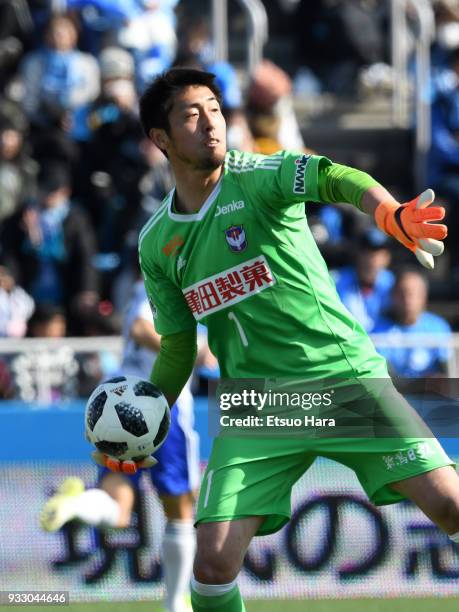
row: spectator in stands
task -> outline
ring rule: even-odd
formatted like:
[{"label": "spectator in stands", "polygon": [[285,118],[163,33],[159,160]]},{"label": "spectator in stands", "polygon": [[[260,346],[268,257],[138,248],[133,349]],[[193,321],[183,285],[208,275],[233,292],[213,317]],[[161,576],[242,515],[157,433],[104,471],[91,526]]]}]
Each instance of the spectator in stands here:
[{"label": "spectator in stands", "polygon": [[33,314],[35,306],[33,298],[23,289],[16,285],[15,279],[6,267],[0,265],[0,337],[23,337],[27,329],[27,322]]},{"label": "spectator in stands", "polygon": [[267,112],[252,112],[250,119],[250,130],[253,135],[253,151],[261,154],[270,155],[282,149],[282,147],[278,139],[281,121],[279,116],[273,111]]},{"label": "spectator in stands", "polygon": [[24,140],[24,134],[12,120],[0,117],[0,223],[16,212],[25,201],[35,196],[35,177],[37,170],[37,164],[30,158]]},{"label": "spectator in stands", "polygon": [[63,308],[53,303],[43,303],[38,305],[28,324],[28,336],[39,338],[61,338],[66,336],[67,326],[65,312]]},{"label": "spectator in stands", "polygon": [[13,399],[15,395],[14,381],[8,365],[7,361],[3,359],[0,359],[0,400]]},{"label": "spectator in stands", "polygon": [[[159,37],[161,43],[174,44],[175,15],[173,11],[179,0],[66,0],[68,9],[78,14],[80,18],[82,27],[82,42],[85,49],[97,56],[101,49],[106,46],[115,44],[130,48],[143,47]],[[155,23],[151,23],[154,17]],[[148,15],[151,10],[152,16]],[[145,24],[141,23],[144,18]]]},{"label": "spectator in stands", "polygon": [[[451,335],[451,329],[448,323],[441,317],[425,310],[428,296],[428,282],[425,276],[417,269],[403,269],[397,274],[392,293],[392,305],[387,318],[381,318],[376,324],[373,330],[375,334],[382,333],[389,335],[390,346],[385,341],[377,350],[386,358],[392,375],[404,377],[425,377],[443,375],[447,374],[447,364],[449,357],[448,343]],[[422,346],[414,346],[409,348],[397,347],[397,338],[405,338],[410,336],[415,339],[416,334],[438,335],[438,339],[434,345]]]},{"label": "spectator in stands", "polygon": [[139,143],[145,168],[144,173],[138,182],[138,186],[140,193],[140,205],[137,212],[131,211],[129,227],[126,223],[124,239],[121,244],[122,250],[120,254],[120,266],[111,288],[111,298],[117,313],[124,312],[130,294],[130,290],[137,276],[138,262],[138,234],[147,221],[158,209],[164,198],[174,185],[170,164],[158,148],[149,139],[145,138]]},{"label": "spectator in stands", "polygon": [[386,55],[386,38],[384,30],[385,4],[372,0],[316,0],[312,2],[300,0],[298,7],[292,18],[292,32],[296,32],[297,46],[297,57],[301,65],[309,68],[323,90],[342,95],[355,95],[359,72],[362,67],[384,62]]},{"label": "spectator in stands", "polygon": [[227,145],[228,149],[237,149],[246,152],[256,152],[258,149],[261,153],[261,147],[257,147],[255,143],[254,136],[250,128],[247,115],[244,109],[241,108],[232,110],[226,113],[227,135]]},{"label": "spectator in stands", "polygon": [[132,52],[135,58],[138,78],[137,84],[140,91],[158,74],[170,67],[176,54],[177,46],[177,39],[175,29],[175,16],[171,8],[166,5],[171,3],[159,0],[140,0],[139,5],[143,10],[139,15],[133,17],[118,33],[118,44]]},{"label": "spectator in stands", "polygon": [[242,93],[236,72],[230,63],[223,61],[215,61],[214,52],[208,20],[195,15],[185,14],[179,29],[178,39],[179,43],[178,51],[174,63],[175,67],[189,67],[209,71],[216,75],[216,81],[222,93],[223,109],[225,113],[242,107]]},{"label": "spectator in stands", "polygon": [[82,324],[84,332],[84,336],[88,337],[93,336],[119,336],[121,332],[121,322],[120,318],[114,311],[113,305],[109,300],[104,300],[87,308],[82,315]]},{"label": "spectator in stands", "polygon": [[76,46],[78,34],[75,24],[68,14],[55,14],[50,17],[45,33],[45,44],[43,48],[26,55],[22,65],[22,77],[24,89],[23,105],[32,123],[42,126],[54,124],[57,118],[60,123],[71,122],[71,113],[96,98],[99,92],[99,69],[95,58],[78,50]]},{"label": "spectator in stands", "polygon": [[459,5],[457,0],[432,0],[435,19],[435,39],[432,46],[431,54],[432,68],[437,69],[447,68],[449,64],[449,56],[451,52],[459,46]]},{"label": "spectator in stands", "polygon": [[[115,375],[119,370],[119,354],[102,343],[91,343],[91,349],[75,356],[79,364],[78,379],[78,396],[87,398],[97,384]],[[121,318],[114,313],[112,302],[105,300],[85,309],[81,314],[81,334],[85,337],[96,337],[117,336],[121,335]]]},{"label": "spectator in stands", "polygon": [[391,292],[394,282],[394,275],[388,268],[391,258],[386,236],[376,228],[371,228],[361,235],[355,251],[355,265],[343,268],[336,272],[335,277],[337,291],[343,303],[369,333],[373,331],[375,324],[390,304]]},{"label": "spectator in stands", "polygon": [[39,196],[37,202],[12,217],[4,224],[2,240],[3,250],[2,257],[4,262],[23,286],[33,297],[38,305],[49,302],[65,308],[71,327],[78,319],[80,309],[98,301],[96,273],[92,263],[95,252],[95,238],[85,213],[71,202],[71,181],[67,166],[49,163],[42,168],[39,175]]},{"label": "spectator in stands", "polygon": [[78,377],[79,365],[74,350],[64,343],[55,344],[51,341],[62,338],[67,336],[67,321],[65,311],[61,306],[46,302],[37,306],[36,310],[29,322],[28,331],[28,337],[50,339],[50,342],[45,342],[36,350],[25,350],[14,357],[11,365],[11,369],[15,379],[18,397],[21,399],[41,403],[60,402],[77,397]]},{"label": "spectator in stands", "polygon": [[[261,122],[268,123],[277,123],[276,133],[267,134],[267,138],[272,142],[274,141],[274,147],[289,149],[304,149],[304,144],[294,110],[291,96],[292,84],[288,74],[269,60],[263,60],[256,68],[251,78],[248,90],[248,108],[249,124],[254,135],[261,138],[266,138],[266,134],[262,133],[258,136]],[[266,140],[262,143],[266,145]]]},{"label": "spectator in stands", "polygon": [[[432,120],[432,142],[429,156],[428,173],[428,183],[441,195],[445,196],[451,203],[447,206],[449,222],[452,227],[458,227],[459,221],[459,83],[459,46],[450,54],[448,67],[438,71],[433,81]],[[459,268],[459,242],[451,238],[445,242],[450,255],[452,267]]]},{"label": "spectator in stands", "polygon": [[3,1],[0,4],[0,90],[4,91],[16,73],[19,62],[30,38],[33,30],[33,22],[28,3],[24,1],[21,2]]},{"label": "spectator in stands", "polygon": [[[144,215],[150,216],[155,212],[168,192],[174,187],[172,172],[170,166],[162,152],[156,146],[151,140],[144,138],[141,144],[141,151],[145,162],[147,166],[147,170],[145,174],[142,178],[141,190],[143,195],[142,207],[144,211]],[[148,219],[144,216],[139,222],[136,227],[137,232]]]},{"label": "spectator in stands", "polygon": [[141,195],[139,183],[147,168],[141,149],[141,143],[144,137],[137,115],[137,98],[133,81],[134,73],[133,59],[127,51],[116,47],[109,47],[102,52],[100,58],[102,85],[101,95],[89,110],[87,121],[89,135],[84,151],[85,193],[78,194],[86,204],[97,234],[99,251],[106,253],[118,253],[122,250],[125,234],[132,227],[140,206]]},{"label": "spectator in stands", "polygon": [[[117,102],[119,107],[128,110],[132,112],[136,112],[137,97],[134,83],[135,71],[135,66],[134,61],[130,53],[121,47],[111,46],[103,49],[99,57],[99,61],[101,81],[101,95],[99,100],[105,99]],[[97,100],[94,107],[98,106]],[[123,85],[124,89],[120,86]]]},{"label": "spectator in stands", "polygon": [[77,140],[85,142],[89,140],[97,129],[105,123],[111,123],[117,120],[122,109],[134,115],[136,111],[137,98],[134,84],[135,68],[134,61],[130,53],[120,47],[112,46],[104,48],[98,58],[101,78],[101,89],[100,94],[96,100],[85,106],[81,107],[75,115],[75,120],[72,127],[71,136]]}]

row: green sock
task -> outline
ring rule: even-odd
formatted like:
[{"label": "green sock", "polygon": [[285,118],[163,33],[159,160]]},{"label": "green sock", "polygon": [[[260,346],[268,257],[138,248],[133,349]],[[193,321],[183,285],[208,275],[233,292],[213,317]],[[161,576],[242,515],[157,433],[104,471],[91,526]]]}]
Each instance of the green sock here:
[{"label": "green sock", "polygon": [[246,609],[237,585],[230,591],[218,596],[204,596],[191,589],[191,600],[193,612],[205,612],[209,610],[214,610],[220,612],[246,612]]}]

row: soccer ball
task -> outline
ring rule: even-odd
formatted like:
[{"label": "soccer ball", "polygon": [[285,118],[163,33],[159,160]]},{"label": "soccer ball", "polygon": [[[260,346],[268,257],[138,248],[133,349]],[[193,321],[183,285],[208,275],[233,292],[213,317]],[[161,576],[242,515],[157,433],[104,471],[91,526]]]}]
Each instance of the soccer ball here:
[{"label": "soccer ball", "polygon": [[88,400],[85,411],[85,423],[86,437],[100,452],[116,458],[122,461],[130,459],[139,461],[158,450],[166,438],[170,425],[170,412],[166,399],[159,389],[150,382],[134,375],[115,377],[100,384],[93,392]]}]

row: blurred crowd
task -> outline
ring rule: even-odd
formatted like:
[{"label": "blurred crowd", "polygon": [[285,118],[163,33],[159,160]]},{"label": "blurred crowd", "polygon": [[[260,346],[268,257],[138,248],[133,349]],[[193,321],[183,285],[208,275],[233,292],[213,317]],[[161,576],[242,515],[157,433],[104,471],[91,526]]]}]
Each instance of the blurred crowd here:
[{"label": "blurred crowd", "polygon": [[[307,149],[307,130],[301,129],[295,116],[293,99],[325,95],[356,96],[373,91],[386,92],[395,86],[389,60],[389,1],[363,0],[265,0],[271,33],[290,36],[290,62],[264,60],[249,77],[229,63],[215,60],[211,34],[210,3],[190,0],[28,0],[0,0],[0,337],[40,337],[118,335],[127,294],[136,277],[135,259],[138,232],[173,184],[167,161],[142,132],[138,121],[137,98],[153,77],[171,66],[200,67],[215,73],[223,94],[229,147],[269,154],[281,148]],[[429,278],[404,267],[409,260],[370,225],[370,221],[350,207],[307,204],[308,222],[337,281],[337,288],[344,302],[369,332],[398,329],[398,333],[420,331],[451,333],[447,322],[426,311]],[[431,186],[447,199],[451,232],[458,223],[459,178],[459,0],[433,0],[437,31],[432,47],[433,74],[431,91],[434,126],[429,178]],[[419,374],[445,372],[446,355],[396,355],[399,371]],[[459,276],[459,240],[448,245],[449,269]],[[416,307],[409,306],[412,293]]]}]

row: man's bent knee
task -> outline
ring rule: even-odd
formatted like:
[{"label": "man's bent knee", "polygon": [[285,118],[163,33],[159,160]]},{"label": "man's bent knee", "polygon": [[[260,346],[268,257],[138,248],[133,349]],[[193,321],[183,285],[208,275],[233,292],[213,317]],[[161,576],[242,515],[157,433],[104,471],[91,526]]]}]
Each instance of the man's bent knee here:
[{"label": "man's bent knee", "polygon": [[260,516],[229,521],[202,523],[198,524],[197,543],[197,551],[195,559],[194,574],[196,581],[205,584],[227,584],[235,580],[241,567],[248,545],[265,518]]},{"label": "man's bent knee", "polygon": [[449,466],[444,466],[408,479],[391,484],[391,488],[410,499],[434,522],[449,535],[459,532],[459,479],[453,468]]},{"label": "man's bent knee", "polygon": [[194,576],[197,581],[204,584],[210,584],[214,585],[223,584],[227,584],[235,580],[240,570],[240,563],[225,558],[222,553],[208,554],[204,557],[198,552],[195,559],[194,568]]}]

